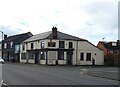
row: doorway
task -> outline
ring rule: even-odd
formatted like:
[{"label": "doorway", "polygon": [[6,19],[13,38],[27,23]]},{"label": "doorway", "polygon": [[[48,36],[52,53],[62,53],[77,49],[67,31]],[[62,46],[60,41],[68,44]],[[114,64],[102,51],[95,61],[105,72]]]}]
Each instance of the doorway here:
[{"label": "doorway", "polygon": [[67,63],[68,65],[72,65],[73,53],[74,52],[67,52]]},{"label": "doorway", "polygon": [[35,64],[39,64],[39,52],[36,52],[35,55]]}]

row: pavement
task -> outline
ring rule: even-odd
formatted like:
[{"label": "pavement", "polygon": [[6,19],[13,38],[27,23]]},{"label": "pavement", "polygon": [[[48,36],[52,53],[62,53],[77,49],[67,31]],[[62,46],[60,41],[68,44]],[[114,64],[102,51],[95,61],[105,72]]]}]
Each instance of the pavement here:
[{"label": "pavement", "polygon": [[118,71],[108,71],[98,70],[96,71],[92,70],[88,70],[83,74],[86,74],[92,76],[103,78],[106,78],[107,79],[120,81],[120,80],[119,76]]}]

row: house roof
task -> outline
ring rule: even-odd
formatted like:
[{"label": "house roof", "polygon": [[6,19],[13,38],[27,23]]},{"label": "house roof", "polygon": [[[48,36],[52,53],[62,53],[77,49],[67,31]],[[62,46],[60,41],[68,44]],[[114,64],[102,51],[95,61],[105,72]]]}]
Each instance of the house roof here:
[{"label": "house roof", "polygon": [[[38,34],[33,36],[29,38],[22,42],[29,42],[38,40],[47,39],[51,39],[52,37],[52,31],[48,31],[48,32]],[[74,40],[83,41],[87,41],[87,40],[80,38],[78,38],[78,37],[67,34],[57,31],[57,39],[60,40]]]},{"label": "house roof", "polygon": [[[100,41],[101,45],[102,43],[104,47],[109,50],[119,50],[120,48],[120,44],[119,46],[120,42],[104,42]],[[116,46],[112,46],[112,43],[116,43]]]},{"label": "house roof", "polygon": [[3,43],[10,42],[14,42],[14,44],[18,44],[25,40],[26,39],[32,36],[32,33],[30,32],[26,32],[28,33],[19,34],[11,36],[8,37],[3,40]]},{"label": "house roof", "polygon": [[45,39],[53,32],[50,31],[48,32],[46,32],[34,35],[33,36],[29,38],[22,42],[29,42],[38,40]]}]

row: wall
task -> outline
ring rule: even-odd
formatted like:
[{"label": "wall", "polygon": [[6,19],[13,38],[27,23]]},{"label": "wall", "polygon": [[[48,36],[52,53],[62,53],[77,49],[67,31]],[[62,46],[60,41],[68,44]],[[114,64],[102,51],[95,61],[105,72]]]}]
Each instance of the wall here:
[{"label": "wall", "polygon": [[[103,51],[102,51],[96,47],[94,46],[90,43],[86,41],[76,41],[66,40],[62,40],[60,41],[65,41],[65,49],[68,49],[69,43],[69,42],[73,42],[73,49],[74,47],[73,55],[72,64],[75,65],[92,65],[92,61],[86,61],[86,55],[87,53],[91,53],[91,58],[94,58],[95,60],[95,64],[98,65],[102,65],[104,64]],[[49,64],[56,64],[57,54],[58,53],[54,51],[50,51],[49,53],[48,51],[48,56],[49,58],[47,59],[54,59],[49,61],[48,62]],[[34,43],[35,44],[34,49],[40,49],[41,47],[41,41],[34,41],[36,42],[31,42],[27,43],[27,46],[26,46],[29,51],[31,47],[31,43]],[[52,42],[56,42],[56,46],[54,47],[48,47],[48,42],[50,42],[50,40],[48,39],[44,40],[41,40],[45,42],[45,48],[59,48],[59,40],[52,40]],[[60,60],[59,59],[58,64],[66,64],[66,59],[67,55],[66,57],[66,52],[64,52],[64,60]],[[83,52],[84,54],[84,61],[80,61],[80,53]],[[40,64],[45,64],[45,61],[44,60],[40,60]],[[21,52],[25,52],[27,51],[23,51]],[[54,58],[53,57],[54,54]],[[32,60],[31,62],[33,62]],[[52,63],[51,62],[52,60]]]},{"label": "wall", "polygon": [[[91,58],[94,58],[95,60],[95,64],[98,65],[103,65],[104,63],[104,58],[103,51],[94,46],[88,42],[84,41],[79,41],[78,44],[78,54],[77,52],[78,56],[78,63],[76,64],[81,65],[92,65],[92,61],[86,61],[86,55],[87,53],[91,53]],[[81,52],[84,53],[84,61],[80,61],[80,54]]]}]

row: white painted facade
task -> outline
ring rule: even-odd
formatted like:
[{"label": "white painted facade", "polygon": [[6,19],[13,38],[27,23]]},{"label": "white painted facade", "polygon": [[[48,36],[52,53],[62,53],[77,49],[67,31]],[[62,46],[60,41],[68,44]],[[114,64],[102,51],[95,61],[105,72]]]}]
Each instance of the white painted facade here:
[{"label": "white painted facade", "polygon": [[[64,41],[65,43],[65,49],[68,49],[69,47],[69,42],[72,42],[73,44],[73,49],[74,49],[71,62],[72,62],[72,65],[92,65],[92,60],[88,61],[86,60],[87,56],[86,57],[87,53],[90,53],[91,55],[91,59],[94,58],[95,60],[95,65],[104,65],[104,62],[103,51],[102,51],[87,41],[79,41],[63,40],[53,40],[51,41],[56,43],[56,46],[54,47],[48,47],[48,42],[50,42],[50,39],[46,39],[44,40],[39,40],[30,42],[22,43],[20,47],[21,47],[20,50],[21,48],[20,58],[20,62],[24,62],[35,63],[35,54],[34,54],[32,59],[29,59],[28,57],[28,62],[26,57],[26,59],[22,59],[21,56],[22,53],[26,53],[27,57],[28,56],[27,54],[27,50],[31,50],[31,42],[32,44],[33,42],[34,46],[32,50],[41,49],[41,42],[44,41],[44,48],[50,48],[54,49],[59,48],[59,41]],[[64,52],[64,59],[62,60],[58,60],[58,52],[56,51],[48,51],[47,54],[45,52],[45,56],[44,60],[41,60],[40,57],[40,51],[39,54],[39,64],[46,64],[46,54],[48,58],[47,59],[47,64],[50,65],[56,65],[56,59],[58,63],[58,65],[66,65],[67,63],[67,52]],[[80,56],[81,58],[81,53],[84,53],[84,58],[83,60],[79,60],[81,59]],[[22,49],[22,45],[25,45],[25,49],[23,51]]]}]

